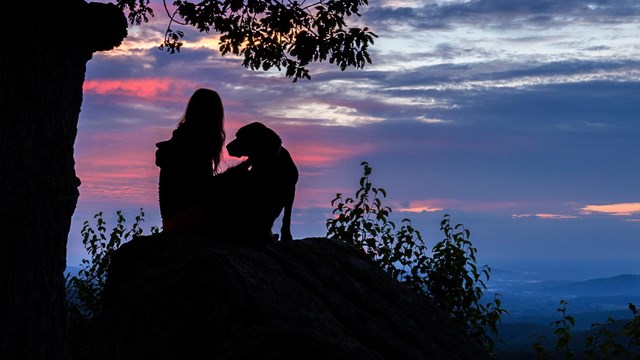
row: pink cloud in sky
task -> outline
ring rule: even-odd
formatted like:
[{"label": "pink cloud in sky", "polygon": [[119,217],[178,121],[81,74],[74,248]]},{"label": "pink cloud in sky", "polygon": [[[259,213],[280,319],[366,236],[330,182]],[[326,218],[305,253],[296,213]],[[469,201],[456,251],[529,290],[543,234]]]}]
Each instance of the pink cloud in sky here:
[{"label": "pink cloud in sky", "polygon": [[323,166],[328,166],[345,159],[367,153],[373,150],[373,145],[368,144],[346,145],[342,144],[338,145],[328,143],[324,144],[320,143],[312,143],[310,144],[297,142],[295,140],[287,147],[291,153],[295,162],[299,165],[314,167]]},{"label": "pink cloud in sky", "polygon": [[398,208],[397,211],[404,212],[411,212],[415,213],[426,212],[431,212],[440,211],[444,210],[444,207],[434,204],[439,201],[417,200],[419,201],[410,201],[408,206]]},{"label": "pink cloud in sky", "polygon": [[116,161],[107,157],[98,157],[88,156],[79,158],[77,162],[77,173],[82,182],[80,190],[82,199],[93,202],[99,202],[118,203],[134,205],[148,205],[157,203],[157,184],[158,172],[152,160],[141,162],[135,159],[122,159]]},{"label": "pink cloud in sky", "polygon": [[185,89],[196,89],[198,85],[190,81],[170,78],[131,78],[129,79],[109,79],[89,80],[85,81],[83,88],[84,92],[92,92],[101,95],[109,94],[129,97],[144,98],[155,98],[161,95],[172,93],[181,93]]},{"label": "pink cloud in sky", "polygon": [[81,179],[82,183],[80,190],[82,199],[91,202],[115,203],[142,206],[157,203],[157,185],[158,171],[154,160],[155,148],[154,139],[138,129],[132,129],[128,131],[116,132],[101,132],[85,134],[78,140],[76,155],[76,166],[77,176]]},{"label": "pink cloud in sky", "polygon": [[555,220],[574,219],[578,218],[578,217],[574,215],[558,214],[538,213],[539,214],[514,214],[513,213],[512,218],[528,218],[533,217],[546,220]]},{"label": "pink cloud in sky", "polygon": [[617,216],[627,216],[635,214],[640,212],[640,202],[633,203],[619,203],[600,205],[587,205],[579,209],[586,214],[598,213],[602,213]]},{"label": "pink cloud in sky", "polygon": [[410,200],[408,206],[395,204],[396,205],[391,206],[399,211],[410,212],[420,212],[424,211],[428,212],[439,211],[450,209],[456,209],[464,211],[492,212],[510,209],[525,208],[535,206],[535,204],[528,202],[502,201],[493,201],[471,200],[444,198],[436,198],[438,199],[416,200]]}]

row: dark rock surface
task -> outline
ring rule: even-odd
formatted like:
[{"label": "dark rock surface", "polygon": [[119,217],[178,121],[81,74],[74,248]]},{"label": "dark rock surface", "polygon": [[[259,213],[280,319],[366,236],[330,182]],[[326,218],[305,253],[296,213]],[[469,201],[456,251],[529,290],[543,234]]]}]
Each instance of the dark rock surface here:
[{"label": "dark rock surface", "polygon": [[110,359],[447,359],[482,359],[481,350],[437,309],[413,292],[400,286],[355,249],[339,242],[321,238],[313,238],[279,243],[256,249],[202,238],[161,235],[138,238],[122,246],[113,259],[106,289],[103,319],[104,357]]}]

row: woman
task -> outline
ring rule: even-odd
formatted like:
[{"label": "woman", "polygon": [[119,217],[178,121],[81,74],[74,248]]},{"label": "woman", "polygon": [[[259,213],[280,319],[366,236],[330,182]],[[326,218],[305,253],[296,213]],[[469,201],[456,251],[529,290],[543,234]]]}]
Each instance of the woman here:
[{"label": "woman", "polygon": [[221,99],[215,91],[208,89],[199,89],[191,96],[185,111],[172,135],[170,140],[157,143],[156,165],[160,167],[159,190],[159,199],[164,231],[170,231],[195,227],[198,222],[198,215],[209,196],[210,183],[220,164],[222,148],[225,140],[224,123],[224,111]]}]

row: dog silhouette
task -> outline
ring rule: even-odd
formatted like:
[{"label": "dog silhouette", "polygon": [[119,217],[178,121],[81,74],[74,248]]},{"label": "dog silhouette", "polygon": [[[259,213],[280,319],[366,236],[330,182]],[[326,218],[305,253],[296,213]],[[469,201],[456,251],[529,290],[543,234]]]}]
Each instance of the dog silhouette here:
[{"label": "dog silhouette", "polygon": [[295,190],[299,174],[296,166],[287,149],[283,147],[281,138],[271,129],[259,122],[254,122],[240,128],[235,135],[235,139],[228,144],[226,148],[230,156],[237,157],[248,157],[243,166],[248,166],[248,182],[243,185],[249,188],[244,189],[251,199],[252,209],[248,212],[253,218],[255,229],[259,234],[268,236],[272,239],[277,239],[277,235],[273,235],[272,230],[273,225],[284,209],[280,240],[292,240],[291,227],[292,208],[295,196]]}]

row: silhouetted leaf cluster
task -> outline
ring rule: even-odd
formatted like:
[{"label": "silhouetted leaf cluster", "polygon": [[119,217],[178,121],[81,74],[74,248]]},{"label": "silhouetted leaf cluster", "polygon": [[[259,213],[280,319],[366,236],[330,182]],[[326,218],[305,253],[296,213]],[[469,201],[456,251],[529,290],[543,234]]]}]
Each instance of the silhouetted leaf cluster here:
[{"label": "silhouetted leaf cluster", "polygon": [[153,8],[149,7],[150,0],[118,0],[116,4],[120,9],[128,13],[127,17],[128,17],[130,23],[133,24],[140,25],[142,22],[147,23],[149,20],[149,16],[154,16]]},{"label": "silhouetted leaf cluster", "polygon": [[[191,25],[201,32],[209,32],[214,31],[220,34],[220,50],[223,55],[230,53],[244,57],[243,66],[255,70],[284,69],[286,76],[296,80],[302,78],[310,79],[310,73],[307,67],[310,63],[326,61],[336,65],[343,71],[349,67],[362,68],[371,61],[369,47],[377,36],[367,27],[347,27],[346,19],[351,16],[360,16],[360,7],[368,5],[368,0],[319,0],[309,4],[304,1],[244,0],[205,0],[198,2],[177,0],[173,2],[175,9],[171,14],[165,3],[165,8],[170,20],[161,49],[166,49],[169,53],[179,52],[182,45],[183,32],[172,30],[172,24]],[[128,17],[132,23],[147,22],[147,14],[154,15],[148,5],[148,0],[118,0],[119,7],[129,11]]]}]

